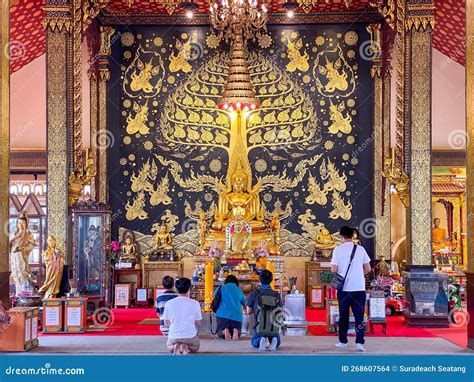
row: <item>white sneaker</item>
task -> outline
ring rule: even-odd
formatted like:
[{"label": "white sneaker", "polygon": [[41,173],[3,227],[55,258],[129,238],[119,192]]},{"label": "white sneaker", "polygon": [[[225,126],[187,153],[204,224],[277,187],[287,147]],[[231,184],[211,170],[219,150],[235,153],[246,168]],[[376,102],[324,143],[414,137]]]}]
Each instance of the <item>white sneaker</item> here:
[{"label": "white sneaker", "polygon": [[348,346],[347,343],[343,343],[339,342],[334,346],[340,349],[347,349]]},{"label": "white sneaker", "polygon": [[266,351],[266,338],[264,337],[263,336],[260,340],[259,349],[257,350],[262,351]]},{"label": "white sneaker", "polygon": [[273,352],[277,350],[277,347],[278,341],[276,337],[274,337],[271,342],[270,345],[270,346],[269,350]]},{"label": "white sneaker", "polygon": [[357,351],[362,352],[366,352],[366,350],[363,345],[364,344],[358,344],[360,343],[356,344],[357,348]]}]

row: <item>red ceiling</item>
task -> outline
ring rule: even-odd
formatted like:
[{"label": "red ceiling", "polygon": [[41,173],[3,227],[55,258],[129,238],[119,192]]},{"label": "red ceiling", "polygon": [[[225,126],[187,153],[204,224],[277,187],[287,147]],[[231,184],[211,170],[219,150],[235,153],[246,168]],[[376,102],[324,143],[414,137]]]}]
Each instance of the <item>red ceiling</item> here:
[{"label": "red ceiling", "polygon": [[[42,6],[45,0],[14,0],[11,9],[11,62],[10,69],[12,73],[19,69],[44,53],[45,49],[45,34],[41,25],[43,15]],[[465,65],[465,46],[464,42],[465,28],[465,0],[435,0],[436,10],[436,27],[433,39],[434,47],[460,64]],[[135,0],[132,7],[128,7],[126,0],[110,0],[108,7],[110,12],[151,13],[166,13],[165,9],[160,5],[149,0]],[[319,0],[314,10],[319,12],[332,11],[343,11],[347,9],[343,0]],[[367,8],[370,0],[351,0],[351,9],[355,10]],[[208,13],[208,0],[195,0],[199,13]],[[281,12],[282,0],[272,0],[269,8],[270,12]]]}]

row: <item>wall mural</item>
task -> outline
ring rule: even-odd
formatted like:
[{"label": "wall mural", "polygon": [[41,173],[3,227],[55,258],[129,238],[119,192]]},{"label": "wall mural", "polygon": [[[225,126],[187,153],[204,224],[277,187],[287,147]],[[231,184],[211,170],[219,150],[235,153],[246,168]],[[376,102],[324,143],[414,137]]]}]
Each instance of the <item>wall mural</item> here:
[{"label": "wall mural", "polygon": [[[249,46],[248,64],[255,91],[261,106],[259,110],[248,112],[242,132],[254,183],[260,185],[259,193],[267,220],[271,220],[274,211],[278,211],[282,220],[282,251],[289,256],[311,255],[313,239],[325,227],[331,232],[337,232],[342,224],[356,225],[373,214],[372,84],[369,73],[370,61],[366,54],[370,38],[363,24],[348,25],[269,26],[268,32]],[[207,27],[172,26],[168,27],[128,27],[118,32],[112,46],[113,50],[109,94],[109,125],[115,142],[109,149],[110,201],[114,209],[113,232],[125,229],[134,231],[144,245],[151,242],[159,224],[164,220],[174,235],[178,251],[183,255],[191,255],[197,246],[196,220],[203,211],[209,224],[213,219],[219,188],[226,177],[230,153],[235,142],[230,113],[216,107],[226,79],[228,53]],[[363,242],[371,254],[372,241]]]}]

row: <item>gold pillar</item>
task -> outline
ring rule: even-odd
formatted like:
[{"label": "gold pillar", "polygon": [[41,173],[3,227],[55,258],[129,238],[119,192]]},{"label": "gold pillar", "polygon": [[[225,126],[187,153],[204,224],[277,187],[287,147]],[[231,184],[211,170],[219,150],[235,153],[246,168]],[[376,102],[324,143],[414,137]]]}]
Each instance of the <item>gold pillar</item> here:
[{"label": "gold pillar", "polygon": [[[10,1],[6,0],[1,2],[0,21],[0,164],[0,224],[4,231],[8,227],[7,222],[9,218],[9,182],[10,168],[9,157],[10,143],[9,138],[10,121],[9,117],[10,107],[9,103],[10,93],[9,56],[8,54],[9,32]],[[8,232],[0,232],[0,301],[4,306],[8,306],[9,302],[9,247]]]},{"label": "gold pillar", "polygon": [[382,256],[389,259],[390,251],[386,252],[386,246],[383,245],[386,238],[382,233],[387,231],[386,221],[383,208],[384,197],[383,184],[383,160],[384,156],[383,147],[383,91],[382,66],[381,36],[382,24],[368,24],[367,29],[371,37],[371,49],[373,56],[372,60],[371,75],[373,83],[374,106],[373,119],[374,163],[374,199],[375,233],[375,258],[379,258]]},{"label": "gold pillar", "polygon": [[426,3],[420,5],[416,0],[407,0],[405,31],[406,31],[405,73],[407,81],[405,91],[408,96],[406,100],[405,129],[405,169],[409,175],[410,185],[408,212],[407,217],[408,237],[407,265],[432,265],[431,184],[431,118],[432,96],[432,30],[434,26],[433,4]]},{"label": "gold pillar", "polygon": [[471,218],[474,216],[474,0],[466,0],[466,104],[467,150],[467,228],[467,251],[468,255],[467,264],[467,283],[467,309],[470,315],[471,319],[468,323],[468,347],[474,348],[474,251],[474,219]]},{"label": "gold pillar", "polygon": [[100,31],[99,60],[99,77],[98,90],[99,88],[98,100],[99,116],[98,131],[96,135],[96,142],[99,154],[98,161],[98,190],[97,201],[108,204],[108,186],[107,163],[107,150],[114,142],[110,132],[107,131],[107,84],[110,79],[109,60],[111,52],[111,38],[115,30],[111,27],[101,26]]},{"label": "gold pillar", "polygon": [[68,79],[69,49],[71,41],[70,36],[71,25],[70,8],[67,1],[63,1],[60,5],[46,3],[44,25],[46,32],[46,69],[47,91],[47,146],[48,154],[47,175],[48,193],[47,197],[48,213],[47,228],[48,234],[55,237],[59,246],[65,250],[68,250],[68,232],[69,220],[68,197],[68,178],[70,166],[69,156],[72,150],[70,145],[72,141],[70,133],[72,127],[68,112],[68,90],[70,83]]}]

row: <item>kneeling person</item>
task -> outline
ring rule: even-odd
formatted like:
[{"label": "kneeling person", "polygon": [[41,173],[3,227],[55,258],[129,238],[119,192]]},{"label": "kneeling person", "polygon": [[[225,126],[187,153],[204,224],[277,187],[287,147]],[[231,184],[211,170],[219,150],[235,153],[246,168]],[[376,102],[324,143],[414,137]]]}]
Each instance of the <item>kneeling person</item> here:
[{"label": "kneeling person", "polygon": [[260,274],[260,286],[250,293],[247,302],[247,314],[254,313],[255,323],[251,341],[252,346],[262,351],[266,351],[267,339],[270,344],[269,351],[275,351],[281,345],[280,335],[280,331],[282,324],[277,318],[282,316],[276,311],[282,307],[281,299],[279,293],[273,290],[270,285],[273,279],[273,273],[267,270],[263,270]]},{"label": "kneeling person", "polygon": [[167,345],[170,352],[176,355],[180,354],[185,355],[199,351],[200,344],[197,328],[201,325],[202,317],[201,308],[199,302],[190,298],[189,293],[191,286],[191,281],[187,278],[181,278],[175,281],[175,288],[179,296],[167,302],[163,317],[166,326],[169,326]]}]

